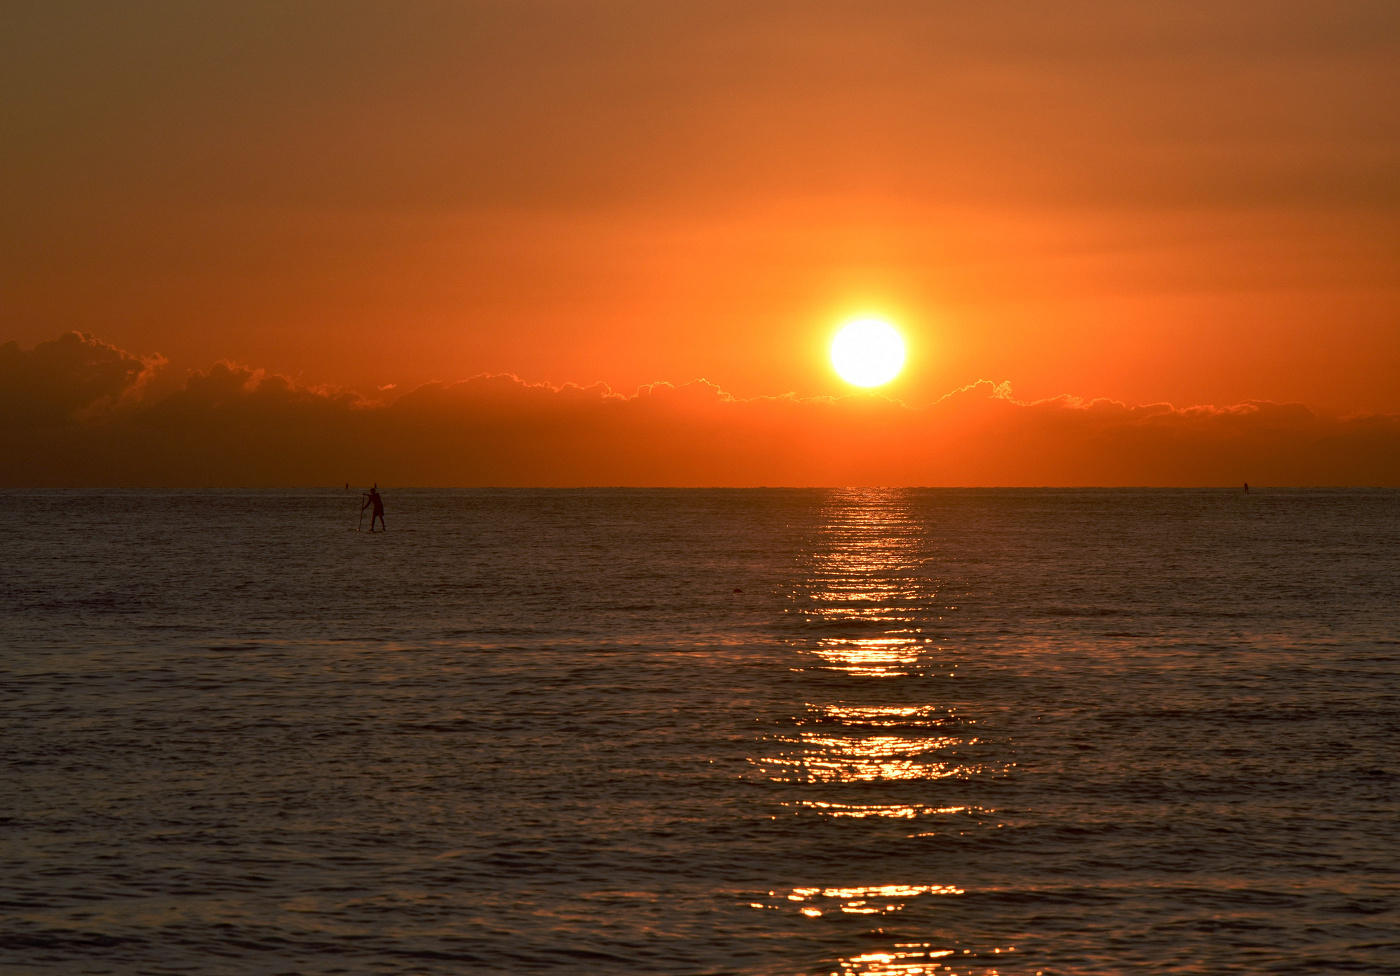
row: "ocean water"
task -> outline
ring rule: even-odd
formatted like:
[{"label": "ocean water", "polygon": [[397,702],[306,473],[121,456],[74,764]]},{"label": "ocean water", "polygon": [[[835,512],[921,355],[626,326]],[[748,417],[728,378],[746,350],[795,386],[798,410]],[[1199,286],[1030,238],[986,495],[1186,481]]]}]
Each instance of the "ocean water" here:
[{"label": "ocean water", "polygon": [[8,492],[0,575],[0,971],[9,974],[823,974],[1400,973],[1400,491],[1091,490],[386,491],[388,532],[357,532],[358,495],[341,491]]}]

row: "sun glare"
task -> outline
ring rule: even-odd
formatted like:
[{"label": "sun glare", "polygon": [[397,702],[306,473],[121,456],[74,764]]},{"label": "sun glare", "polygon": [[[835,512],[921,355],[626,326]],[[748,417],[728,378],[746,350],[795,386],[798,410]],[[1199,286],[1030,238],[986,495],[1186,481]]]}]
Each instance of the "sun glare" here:
[{"label": "sun glare", "polygon": [[863,387],[874,387],[890,381],[901,371],[905,358],[905,346],[899,333],[892,325],[880,319],[866,318],[848,322],[837,334],[831,346],[831,361],[838,374],[849,383]]}]

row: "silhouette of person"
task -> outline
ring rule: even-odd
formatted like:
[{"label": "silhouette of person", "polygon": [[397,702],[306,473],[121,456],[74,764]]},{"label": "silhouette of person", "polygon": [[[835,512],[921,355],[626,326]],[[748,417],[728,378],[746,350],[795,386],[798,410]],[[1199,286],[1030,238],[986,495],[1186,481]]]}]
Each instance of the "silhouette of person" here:
[{"label": "silhouette of person", "polygon": [[1244,482],[1244,486],[1243,489],[1244,493],[1249,493],[1250,490],[1248,482]]},{"label": "silhouette of person", "polygon": [[364,496],[365,501],[361,508],[372,506],[371,533],[375,531],[374,525],[376,518],[379,522],[380,529],[384,531],[384,508],[382,499],[377,490],[377,482]]}]

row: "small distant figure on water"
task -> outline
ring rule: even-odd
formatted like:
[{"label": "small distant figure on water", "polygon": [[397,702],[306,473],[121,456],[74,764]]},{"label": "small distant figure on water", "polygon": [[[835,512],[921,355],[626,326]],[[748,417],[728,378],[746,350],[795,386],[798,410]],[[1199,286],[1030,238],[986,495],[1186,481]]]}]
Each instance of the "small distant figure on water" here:
[{"label": "small distant figure on water", "polygon": [[1243,486],[1243,492],[1247,494],[1251,491],[1250,490],[1248,482],[1246,481]]},{"label": "small distant figure on water", "polygon": [[361,508],[361,516],[367,507],[372,509],[371,524],[371,532],[375,532],[375,520],[379,522],[380,530],[384,530],[384,508],[382,499],[377,489],[377,482],[369,491],[363,494],[364,501]]}]

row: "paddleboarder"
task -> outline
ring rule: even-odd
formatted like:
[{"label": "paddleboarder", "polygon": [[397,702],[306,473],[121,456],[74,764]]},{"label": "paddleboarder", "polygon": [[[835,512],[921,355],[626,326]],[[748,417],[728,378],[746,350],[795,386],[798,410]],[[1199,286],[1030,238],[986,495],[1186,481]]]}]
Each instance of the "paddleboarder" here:
[{"label": "paddleboarder", "polygon": [[384,530],[384,508],[382,499],[377,489],[377,482],[369,491],[363,495],[365,500],[362,506],[361,513],[367,507],[372,507],[371,532],[375,531],[375,520],[379,520],[380,530]]}]

